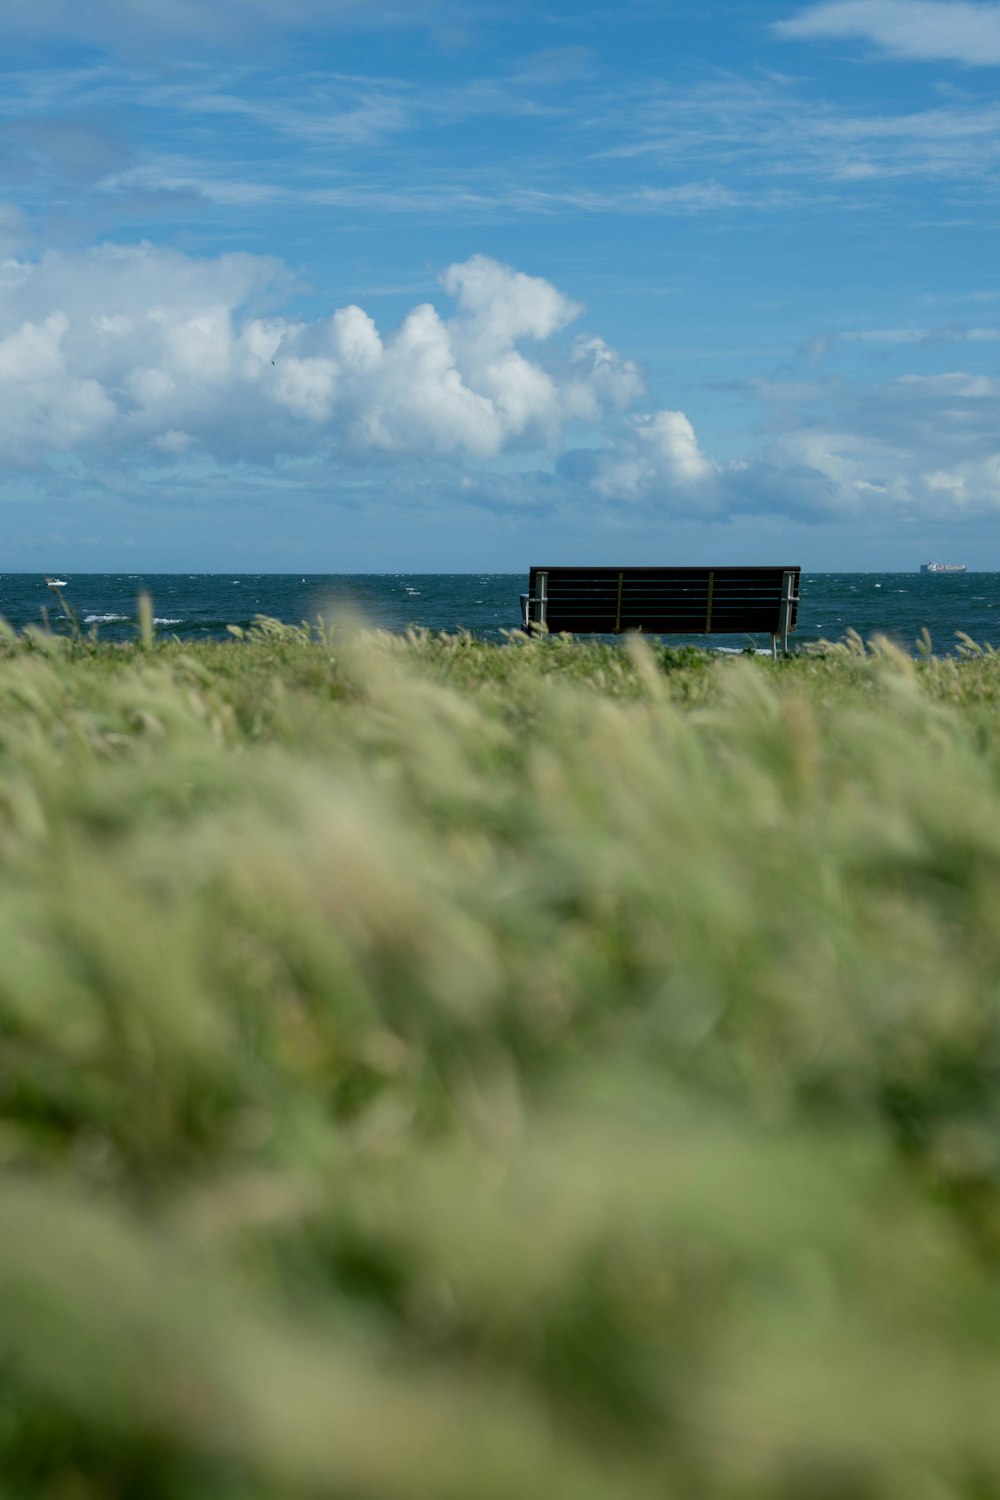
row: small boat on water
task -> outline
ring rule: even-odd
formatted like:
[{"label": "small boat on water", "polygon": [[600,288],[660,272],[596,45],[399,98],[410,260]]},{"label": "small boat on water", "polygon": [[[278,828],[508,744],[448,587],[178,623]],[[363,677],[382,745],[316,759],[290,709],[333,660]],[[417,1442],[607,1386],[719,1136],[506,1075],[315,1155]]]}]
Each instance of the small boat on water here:
[{"label": "small boat on water", "polygon": [[45,577],[45,582],[48,587],[67,587],[67,581],[57,578]]},{"label": "small boat on water", "polygon": [[934,574],[945,573],[949,574],[956,573],[963,573],[967,570],[965,564],[957,564],[934,562],[920,565],[920,572]]}]

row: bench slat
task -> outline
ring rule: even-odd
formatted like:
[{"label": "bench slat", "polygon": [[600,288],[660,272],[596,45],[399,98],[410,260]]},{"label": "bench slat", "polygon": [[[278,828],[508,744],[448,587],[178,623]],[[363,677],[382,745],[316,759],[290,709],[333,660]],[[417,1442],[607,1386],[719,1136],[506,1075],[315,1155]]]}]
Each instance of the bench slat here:
[{"label": "bench slat", "polygon": [[598,614],[574,614],[553,618],[549,626],[550,632],[589,633],[607,635],[630,631],[640,631],[646,634],[716,634],[775,633],[775,613],[763,613],[717,618],[713,612],[711,629],[706,629],[706,616],[704,611],[700,617],[671,615],[636,618],[622,617],[619,630],[615,630],[616,618],[613,612]]}]

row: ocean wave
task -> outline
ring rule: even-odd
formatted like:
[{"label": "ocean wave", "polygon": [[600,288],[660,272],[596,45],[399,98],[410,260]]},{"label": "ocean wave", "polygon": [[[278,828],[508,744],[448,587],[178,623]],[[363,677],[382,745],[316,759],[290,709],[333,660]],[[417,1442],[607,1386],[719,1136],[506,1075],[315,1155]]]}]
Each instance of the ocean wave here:
[{"label": "ocean wave", "polygon": [[[100,623],[132,622],[134,618],[128,614],[110,613],[95,613],[87,614],[84,618],[84,624]],[[166,626],[184,623],[182,617],[154,617],[153,624]]]},{"label": "ocean wave", "polygon": [[[713,645],[703,648],[716,653],[730,655],[742,655],[747,654],[749,648],[718,645]],[[752,654],[759,656],[771,657],[772,653],[769,648],[753,646]]]}]

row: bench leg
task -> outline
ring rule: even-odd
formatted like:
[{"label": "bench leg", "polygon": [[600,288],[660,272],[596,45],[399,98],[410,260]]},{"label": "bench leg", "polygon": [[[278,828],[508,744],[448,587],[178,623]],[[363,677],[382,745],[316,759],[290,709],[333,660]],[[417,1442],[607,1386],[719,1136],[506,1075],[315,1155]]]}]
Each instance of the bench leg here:
[{"label": "bench leg", "polygon": [[777,638],[776,634],[772,632],[771,634],[772,654],[772,659],[777,659]]},{"label": "bench leg", "polygon": [[797,575],[793,572],[786,572],[783,577],[780,620],[780,629],[783,655],[788,656],[788,636],[792,625],[793,611],[798,601],[797,584]]}]

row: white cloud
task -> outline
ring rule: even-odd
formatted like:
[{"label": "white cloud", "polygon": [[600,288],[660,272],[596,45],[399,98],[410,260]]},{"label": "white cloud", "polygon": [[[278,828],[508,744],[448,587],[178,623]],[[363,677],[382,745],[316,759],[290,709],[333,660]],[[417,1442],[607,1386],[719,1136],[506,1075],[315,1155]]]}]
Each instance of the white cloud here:
[{"label": "white cloud", "polygon": [[[760,446],[732,461],[715,459],[680,409],[643,410],[639,370],[596,335],[568,333],[581,309],[551,284],[478,255],[442,275],[442,307],[415,305],[395,329],[381,330],[359,305],[305,321],[271,310],[290,290],[281,263],[241,254],[201,260],[151,247],[101,247],[83,254],[0,261],[0,467],[42,470],[60,456],[73,455],[78,473],[157,478],[160,488],[197,486],[206,471],[253,474],[290,460],[329,494],[374,463],[385,471],[379,483],[424,491],[448,464],[452,490],[465,503],[497,508],[513,493],[518,505],[559,505],[567,509],[712,519],[767,514],[810,520],[857,518],[960,518],[1000,515],[1000,378],[977,370],[922,371],[914,362],[897,378],[862,389],[836,374],[753,382],[743,392],[762,414]],[[928,357],[927,338],[920,330],[875,330],[869,337],[894,343],[908,362]],[[974,329],[951,339],[957,349],[984,345]]]},{"label": "white cloud", "polygon": [[593,490],[605,499],[620,496],[628,499],[645,496],[657,488],[669,496],[696,490],[715,474],[714,467],[701,452],[691,423],[683,412],[664,410],[634,416],[604,452],[597,455],[591,480]]},{"label": "white cloud", "polygon": [[[1000,160],[1000,110],[994,98],[961,98],[918,111],[893,109],[889,100],[873,111],[829,100],[787,78],[741,79],[726,75],[683,88],[662,90],[623,104],[613,124],[623,140],[602,153],[604,159],[651,162],[672,172],[713,173],[714,197],[706,191],[692,209],[737,207],[790,208],[804,199],[835,201],[864,192],[869,183],[887,179],[928,178],[937,181],[991,181]],[[726,182],[738,168],[739,178],[735,191]],[[655,190],[650,193],[650,208],[658,205]]]},{"label": "white cloud", "polygon": [[930,375],[912,374],[860,390],[841,380],[754,382],[744,392],[762,411],[762,426],[772,433],[760,447],[726,463],[707,457],[687,416],[675,410],[628,416],[599,447],[572,450],[557,465],[566,484],[607,510],[718,521],[742,515],[779,516],[802,522],[862,522],[873,516],[896,522],[1000,517],[1000,378],[958,370]]},{"label": "white cloud", "polygon": [[[0,460],[43,463],[50,451],[72,448],[106,457],[155,451],[161,460],[182,459],[196,444],[208,456],[268,463],[282,456],[331,456],[344,461],[458,456],[489,461],[509,449],[558,448],[566,424],[623,410],[642,387],[636,368],[596,338],[581,338],[568,350],[551,349],[551,342],[582,310],[550,284],[479,255],[444,272],[442,286],[458,307],[446,318],[428,303],[415,308],[385,337],[361,308],[351,305],[310,323],[264,314],[260,305],[283,291],[280,264],[242,254],[201,261],[161,249],[104,247],[76,256],[50,254],[37,263],[9,261],[0,268]],[[544,359],[519,345],[550,345]]]},{"label": "white cloud", "polygon": [[642,506],[685,514],[705,516],[719,511],[721,495],[716,482],[722,470],[703,454],[689,418],[681,411],[664,410],[634,414],[622,421],[602,448],[576,450],[563,456],[558,467],[569,482],[584,484],[591,495],[603,502]]},{"label": "white cloud", "polygon": [[918,388],[930,394],[944,398],[992,398],[1000,400],[1000,379],[982,375],[973,375],[963,372],[948,372],[929,376],[907,375],[900,377],[900,385]]},{"label": "white cloud", "polygon": [[499,265],[485,256],[476,256],[467,262],[450,267],[441,279],[445,290],[457,300],[460,312],[466,317],[465,336],[488,353],[521,337],[544,340],[577,318],[582,310],[546,281]]},{"label": "white cloud", "polygon": [[[0,140],[24,205],[43,221],[53,206],[53,179],[77,214],[107,231],[123,219],[148,223],[151,211],[205,218],[223,209],[232,227],[250,221],[256,234],[270,204],[274,212],[338,210],[349,214],[452,215],[495,222],[497,216],[619,215],[680,218],[797,211],[803,206],[873,201],[882,181],[915,178],[977,186],[975,197],[957,194],[951,203],[963,213],[995,219],[994,181],[1000,162],[1000,108],[990,95],[951,94],[915,111],[879,94],[874,107],[841,97],[825,100],[815,87],[769,73],[743,77],[720,72],[688,82],[633,78],[626,89],[598,77],[561,90],[530,84],[508,72],[440,87],[420,87],[409,77],[355,75],[319,68],[306,74],[232,60],[171,68],[166,47],[167,66],[143,67],[102,64],[77,69],[8,71],[0,107]],[[478,122],[479,149],[444,172],[421,170],[431,138],[443,151],[467,122]],[[504,121],[531,117],[532,131],[511,133]],[[129,137],[114,141],[114,121],[129,124]],[[408,141],[412,149],[384,152],[388,140]]]},{"label": "white cloud", "polygon": [[597,335],[579,337],[574,343],[569,380],[563,385],[563,404],[568,418],[589,424],[599,421],[605,412],[624,413],[643,393],[643,383],[635,363],[624,358]]},{"label": "white cloud", "polygon": [[103,431],[114,420],[114,406],[97,380],[76,372],[68,365],[63,341],[69,325],[66,315],[55,311],[39,325],[27,320],[0,340],[0,389],[3,393],[2,423],[6,439],[6,459],[17,465],[28,465],[40,451],[66,451],[80,441]]},{"label": "white cloud", "polygon": [[830,0],[808,7],[795,16],[776,24],[778,33],[789,39],[855,38],[868,41],[897,56],[916,60],[957,61],[972,66],[1000,65],[1000,5],[992,3],[971,3],[967,0]]},{"label": "white cloud", "polygon": [[1000,342],[1000,326],[970,326],[960,321],[928,328],[910,327],[879,329],[849,330],[815,336],[799,351],[813,366],[822,364],[832,352],[843,346],[855,345],[882,346],[888,349],[910,346],[926,349],[954,344],[986,344]]},{"label": "white cloud", "polygon": [[888,519],[960,520],[971,517],[1000,516],[1000,379],[958,370],[930,375],[910,374],[859,391],[832,380],[825,391],[827,416],[817,418],[814,407],[782,413],[782,429],[749,461],[746,472],[730,475],[730,482],[740,497],[755,488],[764,496],[772,483],[779,511],[812,515],[817,519],[859,517],[874,512]]},{"label": "white cloud", "polygon": [[935,375],[909,375],[855,392],[833,383],[826,393],[831,414],[821,420],[805,410],[785,415],[786,426],[749,464],[745,474],[731,476],[737,492],[759,485],[766,474],[774,477],[780,510],[813,514],[817,519],[844,518],[872,513],[902,521],[916,518],[942,520],[1000,515],[1000,380],[959,370]]}]

